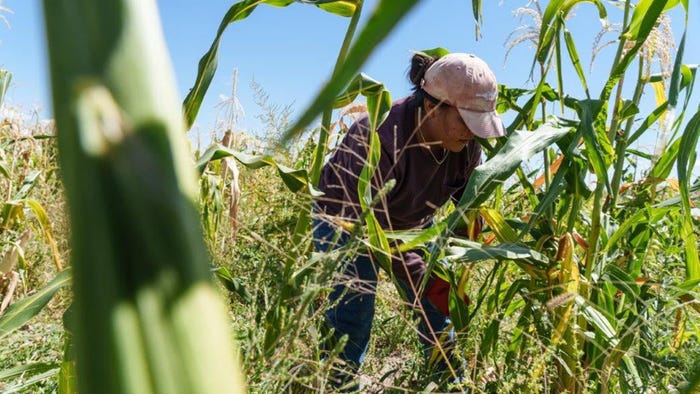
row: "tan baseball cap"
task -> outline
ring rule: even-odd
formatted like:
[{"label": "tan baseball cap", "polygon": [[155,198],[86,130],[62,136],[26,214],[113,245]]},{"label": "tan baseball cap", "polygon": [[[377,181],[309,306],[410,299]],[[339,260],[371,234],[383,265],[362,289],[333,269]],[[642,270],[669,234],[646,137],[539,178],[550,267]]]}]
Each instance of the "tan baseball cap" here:
[{"label": "tan baseball cap", "polygon": [[421,84],[421,88],[434,98],[457,108],[465,123],[476,136],[483,138],[493,138],[505,136],[505,129],[502,121],[495,110],[498,94],[498,86],[495,75],[484,61],[472,54],[458,53],[451,53],[436,60],[428,69]]}]

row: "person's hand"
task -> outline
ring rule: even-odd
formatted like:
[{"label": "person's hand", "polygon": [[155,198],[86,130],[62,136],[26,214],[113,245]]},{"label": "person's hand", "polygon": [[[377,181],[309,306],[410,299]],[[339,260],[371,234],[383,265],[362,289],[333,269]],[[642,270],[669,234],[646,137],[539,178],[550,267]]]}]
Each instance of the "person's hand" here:
[{"label": "person's hand", "polygon": [[[444,316],[449,317],[449,300],[450,284],[446,281],[439,277],[435,276],[431,286],[425,291],[425,295],[432,303]],[[469,306],[470,302],[469,297],[465,294],[463,298],[464,302]]]}]

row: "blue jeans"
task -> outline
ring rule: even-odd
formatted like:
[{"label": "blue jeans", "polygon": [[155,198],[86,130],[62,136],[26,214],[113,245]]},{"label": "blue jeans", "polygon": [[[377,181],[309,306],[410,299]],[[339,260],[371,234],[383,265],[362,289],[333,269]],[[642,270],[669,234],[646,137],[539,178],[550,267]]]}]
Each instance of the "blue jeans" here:
[{"label": "blue jeans", "polygon": [[[326,311],[326,322],[333,329],[336,340],[344,335],[348,335],[348,340],[339,357],[346,362],[354,374],[363,362],[368,347],[375,305],[375,294],[377,283],[377,268],[365,250],[346,261],[341,262],[340,271],[344,279],[334,286],[329,297],[331,308]],[[426,297],[422,297],[419,304],[414,303],[414,296],[407,283],[398,280],[406,295],[408,304],[422,307],[424,314],[417,308],[414,315],[419,319],[418,327],[419,335],[427,361],[435,348],[435,338],[441,339],[441,345],[450,359],[454,338],[453,331],[445,332],[450,322]],[[317,251],[328,251],[345,245],[349,240],[349,234],[343,230],[339,235],[337,227],[321,219],[313,218],[314,245]],[[444,358],[440,357],[435,365],[436,372],[447,369]]]}]

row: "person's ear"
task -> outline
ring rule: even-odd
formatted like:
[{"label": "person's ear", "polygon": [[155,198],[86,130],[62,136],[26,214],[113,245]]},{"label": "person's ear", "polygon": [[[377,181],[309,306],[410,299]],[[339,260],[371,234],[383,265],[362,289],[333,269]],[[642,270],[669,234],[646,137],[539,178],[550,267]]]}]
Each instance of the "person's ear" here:
[{"label": "person's ear", "polygon": [[430,100],[426,98],[423,102],[423,106],[425,110],[425,115],[426,117],[430,117],[434,116],[438,104],[437,104]]}]

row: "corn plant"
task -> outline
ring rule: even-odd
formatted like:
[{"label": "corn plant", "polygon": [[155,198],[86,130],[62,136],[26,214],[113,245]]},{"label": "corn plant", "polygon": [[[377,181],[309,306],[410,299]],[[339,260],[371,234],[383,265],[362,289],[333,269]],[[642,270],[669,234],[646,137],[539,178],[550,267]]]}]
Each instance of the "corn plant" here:
[{"label": "corn plant", "polygon": [[52,90],[63,179],[70,213],[75,302],[72,323],[74,327],[78,390],[82,392],[211,392],[244,392],[245,383],[240,375],[222,300],[212,285],[208,257],[199,224],[195,199],[195,173],[186,147],[181,112],[154,1],[114,1],[95,3],[88,1],[44,1],[51,73]]}]

